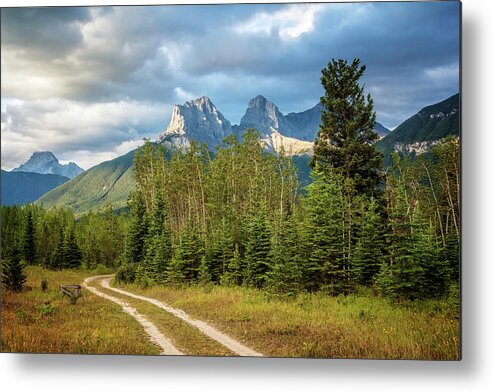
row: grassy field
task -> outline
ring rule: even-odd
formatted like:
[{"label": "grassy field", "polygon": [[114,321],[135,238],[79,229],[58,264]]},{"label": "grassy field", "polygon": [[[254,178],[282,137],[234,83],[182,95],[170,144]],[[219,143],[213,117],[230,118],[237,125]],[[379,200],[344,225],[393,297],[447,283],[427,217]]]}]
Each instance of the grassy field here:
[{"label": "grassy field", "polygon": [[[95,272],[67,271],[54,272],[38,267],[28,267],[25,271],[28,277],[25,291],[20,293],[2,292],[2,300],[1,351],[7,352],[68,353],[121,354],[159,354],[159,349],[150,342],[139,324],[129,315],[122,312],[120,306],[94,295],[83,288],[82,296],[75,304],[71,304],[68,298],[61,295],[58,288],[59,284],[81,284],[84,278],[96,274]],[[48,289],[45,293],[41,289],[42,278],[48,280]]]},{"label": "grassy field", "polygon": [[432,301],[417,304],[395,305],[384,299],[375,297],[370,294],[335,298],[320,294],[304,294],[293,300],[274,299],[260,291],[246,288],[212,287],[205,288],[195,286],[183,288],[153,287],[145,289],[132,285],[121,285],[123,289],[159,299],[187,312],[192,316],[208,322],[266,355],[294,357],[420,359],[459,360],[459,322],[457,309],[442,301]]},{"label": "grassy field", "polygon": [[[458,310],[445,301],[432,301],[421,303],[396,305],[368,293],[334,298],[319,294],[303,294],[295,299],[285,300],[273,298],[258,290],[235,287],[157,287],[143,288],[133,285],[119,285],[124,289],[158,299],[187,312],[191,316],[205,321],[267,356],[346,358],[390,358],[459,360],[459,327]],[[159,349],[150,343],[141,326],[129,315],[122,312],[120,306],[83,290],[82,297],[74,304],[60,294],[57,287],[61,284],[81,283],[85,277],[99,274],[91,271],[66,271],[54,272],[38,267],[30,267],[25,270],[28,276],[27,289],[20,293],[3,293],[1,338],[3,352],[82,353],[109,354],[159,354]],[[232,355],[229,351],[217,343],[202,335],[194,328],[150,304],[103,289],[96,283],[98,290],[123,299],[154,323],[184,353],[199,355]],[[45,293],[41,289],[42,278],[48,280],[48,289]]]}]

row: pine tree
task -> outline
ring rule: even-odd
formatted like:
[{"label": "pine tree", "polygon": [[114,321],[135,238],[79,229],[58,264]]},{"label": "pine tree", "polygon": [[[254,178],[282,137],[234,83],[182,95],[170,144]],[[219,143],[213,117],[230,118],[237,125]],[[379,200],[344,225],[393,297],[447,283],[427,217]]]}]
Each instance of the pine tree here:
[{"label": "pine tree", "polygon": [[2,264],[2,282],[5,288],[10,291],[17,292],[21,291],[26,280],[26,277],[23,272],[23,266],[21,260],[21,256],[18,245],[14,244],[13,248],[12,248],[10,257],[5,260]]},{"label": "pine tree", "polygon": [[167,208],[162,192],[158,189],[154,203],[153,212],[150,221],[149,232],[145,242],[145,256],[137,271],[137,280],[142,282],[144,281],[148,284],[162,282],[164,278],[166,270],[171,260],[172,255],[171,234],[169,226]]},{"label": "pine tree", "polygon": [[24,235],[23,241],[24,249],[24,258],[26,262],[30,265],[35,264],[36,260],[36,232],[31,209],[29,209],[27,213],[26,225]]},{"label": "pine tree", "polygon": [[209,264],[205,255],[203,256],[202,256],[198,272],[198,283],[203,286],[205,286],[211,283],[212,281],[212,277],[210,272],[210,268]]},{"label": "pine tree", "polygon": [[198,277],[198,271],[202,257],[205,253],[204,244],[196,227],[193,223],[189,222],[181,234],[181,240],[179,245],[181,249],[181,256],[185,267],[183,271],[186,281],[191,282],[196,282]]},{"label": "pine tree", "polygon": [[342,191],[339,178],[330,171],[325,173],[315,170],[312,174],[312,182],[307,188],[307,196],[305,202],[306,217],[304,225],[303,244],[305,259],[303,267],[304,275],[303,280],[305,288],[310,291],[323,289],[331,294],[336,295],[343,292],[346,286],[347,274],[344,263],[343,219],[342,210]]},{"label": "pine tree", "polygon": [[146,209],[143,197],[141,193],[137,191],[132,196],[129,202],[130,213],[129,224],[125,253],[125,260],[127,264],[135,263],[139,263],[143,260],[145,253],[145,241],[147,234],[147,228]]},{"label": "pine tree", "polygon": [[228,261],[225,274],[223,275],[221,280],[221,284],[230,285],[242,285],[242,262],[241,258],[238,244],[236,244],[234,250],[233,254],[230,260]]},{"label": "pine tree", "polygon": [[183,260],[182,254],[182,250],[180,246],[176,246],[173,253],[173,256],[167,270],[166,279],[166,283],[170,284],[174,284],[176,285],[181,284],[185,282],[185,278],[184,271],[186,266]]},{"label": "pine tree", "polygon": [[65,252],[66,252],[64,244],[65,243],[63,229],[60,227],[59,232],[58,241],[50,257],[49,262],[49,268],[55,270],[61,269],[65,267],[65,257],[66,259]]},{"label": "pine tree", "polygon": [[414,231],[415,243],[413,251],[414,262],[420,266],[422,271],[418,285],[419,291],[415,293],[415,297],[420,298],[436,298],[444,295],[448,288],[448,284],[450,276],[450,271],[449,264],[440,257],[440,250],[436,241],[436,231],[432,223],[420,216]]},{"label": "pine tree", "polygon": [[383,222],[381,215],[377,212],[379,207],[375,199],[371,198],[369,202],[365,200],[361,202],[362,210],[360,228],[352,262],[352,276],[355,283],[368,286],[372,285],[380,269],[384,255],[384,247],[385,249]]},{"label": "pine tree", "polygon": [[371,196],[377,194],[382,181],[381,171],[383,163],[382,155],[375,150],[374,143],[379,140],[377,133],[373,131],[376,120],[372,98],[368,95],[365,100],[363,87],[359,85],[359,81],[365,70],[365,65],[360,66],[360,59],[354,59],[351,65],[345,60],[337,60],[333,59],[322,72],[321,82],[325,91],[320,100],[324,107],[322,114],[322,120],[314,146],[314,153],[311,163],[312,168],[318,167],[324,171],[328,168],[333,168],[346,180],[351,180],[357,195],[364,195]]},{"label": "pine tree", "polygon": [[267,290],[277,295],[288,297],[296,295],[301,289],[302,278],[300,249],[299,238],[299,234],[293,216],[285,215],[282,220],[279,228],[273,239],[270,258],[272,267],[267,274]]},{"label": "pine tree", "polygon": [[254,210],[251,214],[249,223],[245,248],[245,265],[246,269],[244,275],[244,282],[249,285],[257,287],[263,287],[265,283],[267,273],[270,267],[270,231],[267,223],[265,205],[260,205],[258,209]]},{"label": "pine tree", "polygon": [[63,257],[64,255],[63,265],[69,268],[79,268],[82,262],[82,253],[77,243],[75,235],[75,231],[76,230],[72,229],[68,237],[64,248],[64,252],[62,252]]}]

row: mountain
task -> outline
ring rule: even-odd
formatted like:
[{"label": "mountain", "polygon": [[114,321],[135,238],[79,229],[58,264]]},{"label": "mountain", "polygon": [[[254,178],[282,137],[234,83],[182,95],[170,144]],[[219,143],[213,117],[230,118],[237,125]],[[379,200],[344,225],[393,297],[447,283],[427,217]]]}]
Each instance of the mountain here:
[{"label": "mountain", "polygon": [[85,171],[73,162],[66,164],[60,164],[58,160],[54,155],[54,154],[48,151],[42,151],[40,152],[34,152],[27,162],[12,170],[14,172],[27,172],[43,174],[54,174],[70,178],[72,178]]},{"label": "mountain", "polygon": [[387,128],[378,122],[376,122],[373,130],[381,137],[379,138],[383,138],[388,135],[391,131],[391,130]]},{"label": "mountain", "polygon": [[295,135],[299,133],[295,126],[288,121],[285,116],[281,113],[276,105],[269,101],[263,96],[259,95],[251,100],[243,117],[242,117],[239,125],[233,128],[239,137],[247,128],[254,128],[259,131],[264,145],[268,150],[278,152],[282,150],[289,156],[311,153],[312,147],[312,142],[298,139]]},{"label": "mountain", "polygon": [[91,209],[96,209],[107,203],[111,203],[115,209],[125,208],[127,199],[130,193],[135,187],[135,180],[133,172],[133,160],[134,150],[122,156],[95,166],[69,181],[47,193],[37,200],[36,203],[48,208],[55,206],[66,206],[70,207],[77,213],[87,212]]},{"label": "mountain", "polygon": [[[293,160],[298,169],[301,183],[305,185],[309,183],[309,163],[312,144],[318,131],[322,106],[318,104],[303,112],[283,115],[275,105],[261,95],[251,99],[244,115],[238,125],[232,125],[206,96],[174,106],[171,118],[166,130],[157,137],[157,142],[164,143],[169,145],[186,147],[192,139],[207,144],[212,151],[221,144],[225,137],[232,134],[240,136],[249,126],[259,130],[266,149],[276,151],[284,150]],[[77,214],[101,207],[104,203],[111,203],[116,210],[125,207],[127,198],[136,185],[133,173],[133,157],[135,150],[123,156],[100,164],[90,169],[66,183],[52,190],[39,199],[37,203],[49,207],[60,205],[72,207]]]},{"label": "mountain", "polygon": [[319,101],[314,107],[303,112],[297,113],[292,112],[285,116],[287,120],[292,124],[295,130],[295,134],[286,133],[287,136],[295,137],[302,140],[310,141],[314,141],[317,135],[321,121],[321,114],[323,109],[323,105]]},{"label": "mountain", "polygon": [[70,180],[69,178],[57,175],[49,174],[43,174],[24,172],[8,172],[1,169],[1,205],[23,205],[33,202],[47,192],[56,187]]},{"label": "mountain", "polygon": [[396,152],[418,154],[425,152],[441,139],[449,135],[459,136],[460,130],[460,97],[458,93],[436,104],[426,106],[417,113],[406,120],[390,133],[375,145],[384,154],[386,163],[390,163],[390,156],[392,152]]},{"label": "mountain", "polygon": [[157,142],[184,147],[188,146],[190,140],[195,140],[202,143],[206,143],[212,149],[220,145],[225,137],[232,134],[232,129],[231,124],[214,105],[209,98],[204,96],[195,100],[188,101],[183,105],[174,105],[170,122],[166,130],[158,136]]}]

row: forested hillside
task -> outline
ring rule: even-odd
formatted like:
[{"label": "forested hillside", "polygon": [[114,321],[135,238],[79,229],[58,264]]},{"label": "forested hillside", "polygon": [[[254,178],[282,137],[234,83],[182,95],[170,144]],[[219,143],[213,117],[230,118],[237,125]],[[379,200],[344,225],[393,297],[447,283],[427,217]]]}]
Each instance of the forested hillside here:
[{"label": "forested hillside", "polygon": [[51,174],[43,174],[24,172],[9,172],[2,170],[1,173],[1,205],[22,205],[33,202],[50,190],[70,180],[68,178],[63,176]]},{"label": "forested hillside", "polygon": [[56,188],[42,196],[36,203],[46,208],[57,207],[61,206],[70,208],[78,214],[98,209],[106,204],[111,203],[115,209],[125,208],[127,198],[131,191],[135,186],[135,181],[132,169],[134,150],[122,156],[102,163],[92,168],[73,179],[62,186]]}]

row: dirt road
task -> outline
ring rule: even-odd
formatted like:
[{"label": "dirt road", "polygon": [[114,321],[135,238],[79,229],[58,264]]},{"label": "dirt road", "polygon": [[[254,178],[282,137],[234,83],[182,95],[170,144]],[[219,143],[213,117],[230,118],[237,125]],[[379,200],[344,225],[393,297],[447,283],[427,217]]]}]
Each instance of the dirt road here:
[{"label": "dirt road", "polygon": [[[174,347],[170,340],[163,336],[154,324],[149,321],[128,304],[120,299],[106,294],[98,290],[96,285],[100,284],[102,288],[114,291],[119,294],[150,303],[189,324],[197,329],[203,334],[214,340],[230,350],[240,356],[262,356],[262,354],[244,345],[238,341],[203,321],[191,318],[188,314],[181,310],[174,308],[163,302],[156,299],[132,293],[128,291],[116,288],[110,286],[112,275],[107,275],[103,276],[97,276],[85,279],[83,286],[95,294],[119,304],[124,312],[130,314],[142,325],[152,341],[160,346],[163,350],[163,355],[184,355],[179,350]],[[95,286],[89,286],[88,282],[93,282]]]}]

